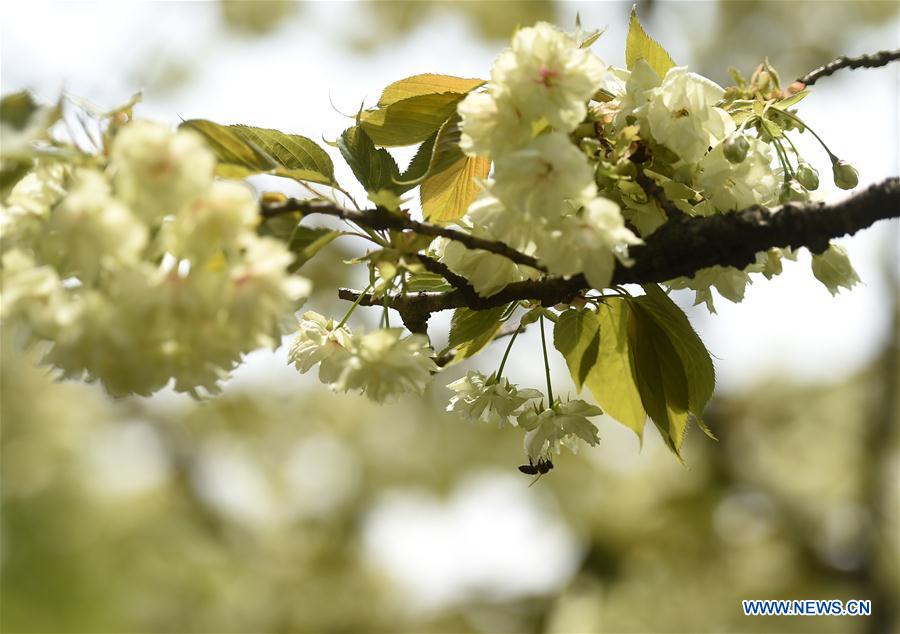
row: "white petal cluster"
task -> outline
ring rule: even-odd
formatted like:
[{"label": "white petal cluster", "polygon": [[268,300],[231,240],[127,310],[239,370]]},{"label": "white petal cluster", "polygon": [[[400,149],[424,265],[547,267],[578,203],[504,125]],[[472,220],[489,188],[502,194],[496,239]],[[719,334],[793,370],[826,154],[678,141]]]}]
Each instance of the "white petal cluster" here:
[{"label": "white petal cluster", "polygon": [[197,134],[139,120],[122,127],[113,140],[108,165],[70,169],[38,167],[16,185],[2,206],[3,320],[25,328],[32,338],[52,342],[46,358],[67,376],[98,380],[114,395],[153,393],[174,379],[175,390],[195,393],[200,387],[212,393],[245,353],[280,342],[285,320],[309,293],[309,281],[285,272],[293,257],[281,242],[255,234],[256,200],[246,185],[213,180],[214,157]]},{"label": "white petal cluster", "polygon": [[518,415],[523,407],[529,400],[542,398],[542,392],[532,389],[521,389],[504,378],[497,378],[495,373],[488,376],[476,371],[469,371],[466,376],[446,385],[456,393],[450,400],[446,410],[460,415],[470,422],[482,421],[502,426],[511,423],[510,418]]},{"label": "white petal cluster", "polygon": [[538,252],[551,273],[566,277],[583,271],[592,288],[603,289],[610,284],[617,259],[625,265],[632,263],[627,254],[627,246],[642,243],[625,225],[618,205],[608,199],[596,198],[586,204],[580,214],[564,217],[554,228],[542,235]]},{"label": "white petal cluster", "polygon": [[[552,274],[570,276],[585,270],[592,285],[602,289],[610,283],[616,258],[628,265],[627,246],[641,242],[627,229],[617,204],[599,197],[592,164],[568,136],[587,116],[587,102],[608,79],[607,67],[588,50],[580,48],[572,37],[549,24],[539,23],[533,27],[518,30],[509,49],[497,58],[485,92],[470,94],[457,108],[462,118],[462,148],[469,154],[490,155],[494,162],[493,178],[485,182],[483,194],[471,206],[459,225],[477,237],[502,242],[540,261]],[[467,278],[481,296],[493,295],[509,284],[540,275],[537,270],[517,265],[502,256],[482,251],[470,251],[460,244],[438,238],[431,247],[431,253],[456,273]]]},{"label": "white petal cluster", "polygon": [[289,358],[301,372],[306,372],[319,363],[319,379],[338,392],[357,391],[379,403],[393,399],[405,393],[421,393],[432,373],[437,371],[433,352],[425,335],[415,334],[403,337],[403,328],[385,328],[362,334],[352,333],[348,327],[335,327],[331,321],[314,312],[307,312],[301,320],[298,333],[290,352]]},{"label": "white petal cluster", "polygon": [[531,139],[534,131],[544,122],[560,132],[569,133],[586,117],[588,100],[602,85],[606,72],[605,65],[588,50],[580,48],[572,37],[549,23],[539,22],[535,26],[519,29],[514,36],[511,47],[502,52],[495,62],[487,92],[470,94],[461,103],[458,111],[462,118],[462,147],[466,153],[498,156],[523,146]]},{"label": "white petal cluster", "polygon": [[622,108],[618,116],[620,126],[632,116],[644,126],[652,139],[671,150],[687,163],[695,163],[702,159],[710,147],[717,144],[735,129],[735,125],[729,114],[715,105],[724,97],[724,89],[707,78],[688,71],[686,67],[672,67],[661,80],[644,59],[640,59],[626,82],[626,92],[622,99]]},{"label": "white petal cluster", "polygon": [[524,441],[525,452],[531,460],[536,460],[553,452],[559,452],[561,444],[574,452],[577,451],[577,440],[580,439],[593,446],[599,442],[598,428],[587,418],[603,414],[602,410],[581,400],[572,400],[565,402],[558,402],[551,408],[536,408],[528,409],[518,417],[519,426],[526,430]]}]

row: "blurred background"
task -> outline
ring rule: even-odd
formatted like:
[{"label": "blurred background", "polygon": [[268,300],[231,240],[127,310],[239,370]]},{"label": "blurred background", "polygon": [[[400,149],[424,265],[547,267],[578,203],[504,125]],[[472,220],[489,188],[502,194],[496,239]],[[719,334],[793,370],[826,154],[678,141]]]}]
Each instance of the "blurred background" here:
[{"label": "blurred background", "polygon": [[[199,402],[167,390],[151,398],[112,400],[97,386],[60,381],[11,345],[2,346],[2,515],[0,519],[0,629],[7,632],[293,632],[298,631],[577,632],[898,632],[900,441],[898,437],[898,222],[893,220],[842,240],[864,284],[834,299],[811,275],[806,254],[770,283],[756,282],[740,306],[717,299],[718,316],[690,306],[691,295],[676,296],[716,358],[719,387],[706,417],[719,442],[692,433],[685,446],[686,468],[674,461],[651,428],[641,448],[630,430],[601,419],[601,446],[559,458],[556,471],[533,486],[515,468],[523,456],[519,432],[466,425],[445,415],[446,383],[473,367],[492,372],[502,351],[493,349],[442,374],[423,398],[383,407],[330,391],[287,366],[285,347],[251,354],[218,398]],[[498,2],[326,3],[252,2],[45,2],[22,0],[0,4],[0,85],[3,93],[28,88],[50,101],[66,90],[108,107],[123,103],[136,89],[145,91],[138,115],[169,121],[199,117],[333,139],[352,122],[344,114],[374,103],[390,81],[425,71],[483,78],[516,26],[544,19],[572,28],[578,12],[585,27],[608,28],[594,48],[607,63],[622,66],[629,3]],[[725,84],[731,64],[748,74],[766,55],[788,80],[842,54],[856,54],[900,46],[896,2],[647,2],[638,2],[641,20],[678,61]],[[900,75],[896,66],[823,78],[800,108],[838,155],[858,167],[862,186],[898,173]],[[739,601],[750,598],[871,599],[872,617],[745,617]],[[308,308],[340,316],[335,286],[360,282],[339,262],[351,255],[336,242],[302,270],[318,286]],[[541,388],[542,372],[536,331],[519,338],[509,367],[511,380]],[[573,391],[561,358],[553,368],[557,392]],[[255,185],[299,194],[290,182],[262,179]],[[806,141],[807,157],[826,175],[825,157]],[[374,326],[379,315],[356,312],[352,320]],[[446,327],[450,314],[432,318],[432,334]],[[335,155],[339,178],[350,174]]]}]

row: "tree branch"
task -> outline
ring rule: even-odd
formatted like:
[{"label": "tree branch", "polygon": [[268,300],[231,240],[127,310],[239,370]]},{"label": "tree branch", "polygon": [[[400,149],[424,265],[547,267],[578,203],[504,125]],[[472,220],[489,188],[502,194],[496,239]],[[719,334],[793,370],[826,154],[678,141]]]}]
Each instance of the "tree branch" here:
[{"label": "tree branch", "polygon": [[[729,266],[742,269],[754,262],[757,254],[774,247],[808,248],[816,254],[827,249],[829,240],[867,228],[879,220],[900,217],[900,179],[892,177],[837,203],[791,203],[772,209],[756,206],[737,212],[707,217],[681,217],[669,221],[645,239],[645,243],[631,248],[630,253],[635,262],[631,267],[616,265],[612,285],[657,283],[683,276],[691,276],[701,269],[713,266]],[[513,301],[534,300],[545,306],[571,302],[578,294],[591,288],[582,274],[568,279],[554,277],[511,283],[495,295],[483,297],[458,289],[450,292],[426,292],[388,297],[388,305],[417,324],[425,323],[432,312],[462,307],[480,310],[496,307]],[[339,298],[355,302],[360,293],[350,289],[339,289]],[[383,299],[367,295],[362,298],[361,305],[383,305]]]},{"label": "tree branch", "polygon": [[300,212],[303,216],[317,214],[341,218],[375,230],[391,229],[400,231],[408,230],[420,235],[442,237],[462,243],[470,249],[478,249],[488,251],[505,257],[518,264],[527,266],[546,272],[545,268],[533,257],[520,252],[503,243],[479,238],[467,233],[433,224],[420,222],[403,215],[392,213],[382,208],[368,209],[360,211],[343,208],[329,201],[321,200],[302,200],[291,198],[282,201],[261,203],[261,214],[265,219],[287,213]]},{"label": "tree branch", "polygon": [[856,57],[842,56],[816,69],[797,79],[797,81],[809,86],[813,85],[818,79],[831,75],[840,69],[847,68],[852,69],[882,67],[893,61],[900,60],[900,49],[867,54]]}]

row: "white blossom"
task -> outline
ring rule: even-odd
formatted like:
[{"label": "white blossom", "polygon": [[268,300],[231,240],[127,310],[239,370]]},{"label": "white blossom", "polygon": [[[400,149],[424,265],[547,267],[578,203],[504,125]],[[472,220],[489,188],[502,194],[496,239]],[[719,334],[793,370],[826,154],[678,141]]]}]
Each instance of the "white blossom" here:
[{"label": "white blossom", "polygon": [[552,452],[558,452],[561,444],[575,452],[577,448],[577,440],[581,439],[593,446],[599,442],[598,428],[587,418],[603,414],[602,410],[581,400],[572,400],[563,403],[559,402],[550,408],[536,408],[526,409],[518,418],[519,426],[527,431],[524,440],[524,447],[529,459],[536,460]]},{"label": "white blossom", "polygon": [[570,132],[585,118],[587,111],[586,103],[602,84],[606,71],[604,64],[587,49],[580,48],[573,38],[549,23],[539,22],[535,26],[519,29],[514,36],[511,47],[500,54],[492,69],[490,91],[495,96],[508,95],[517,110],[521,112],[527,123],[544,119],[555,129],[562,132]]},{"label": "white blossom", "polygon": [[358,390],[376,402],[383,402],[405,393],[421,393],[432,372],[438,370],[426,336],[419,334],[402,337],[403,328],[390,328],[377,330],[354,338],[350,355],[344,360],[340,375],[332,384],[333,389],[340,391]]},{"label": "white blossom", "polygon": [[697,180],[704,193],[717,211],[732,211],[744,209],[753,205],[768,205],[774,203],[778,193],[778,179],[772,168],[772,158],[769,145],[755,138],[746,137],[750,148],[744,160],[739,163],[732,163],[725,157],[723,143],[718,144],[700,161],[700,170]]},{"label": "white blossom", "polygon": [[563,218],[554,229],[547,231],[539,241],[537,255],[553,274],[567,277],[583,271],[592,288],[601,289],[609,286],[617,259],[627,266],[633,262],[627,257],[627,246],[643,243],[624,224],[624,220],[617,204],[607,199],[598,197],[588,202],[580,214]]},{"label": "white blossom", "polygon": [[515,108],[509,96],[503,94],[496,98],[488,92],[471,92],[458,105],[457,110],[461,118],[461,129],[460,148],[469,156],[486,155],[497,157],[525,146],[532,139],[532,127],[530,122],[524,120],[521,112]]},{"label": "white blossom", "polygon": [[314,311],[309,311],[303,314],[296,337],[289,352],[289,359],[301,373],[306,373],[317,364],[320,364],[319,377],[323,383],[330,384],[339,377],[343,364],[349,356],[352,345],[352,333],[346,326],[336,327],[333,321]]},{"label": "white blossom", "polygon": [[555,132],[539,136],[525,148],[503,156],[495,161],[495,183],[491,191],[508,209],[533,217],[558,218],[562,212],[566,201],[586,202],[595,197],[596,193],[593,171],[584,154],[574,146],[566,135]]},{"label": "white blossom", "polygon": [[189,130],[172,131],[166,124],[139,120],[125,126],[116,136],[111,147],[110,168],[114,176],[116,194],[148,221],[153,221],[165,215],[177,213],[182,207],[203,194],[212,183],[215,157],[198,134]]}]

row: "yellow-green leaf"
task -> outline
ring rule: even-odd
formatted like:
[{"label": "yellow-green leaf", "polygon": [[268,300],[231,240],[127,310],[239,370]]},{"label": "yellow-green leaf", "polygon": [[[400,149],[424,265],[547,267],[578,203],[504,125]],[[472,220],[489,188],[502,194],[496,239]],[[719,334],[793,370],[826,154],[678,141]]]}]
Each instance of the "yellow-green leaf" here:
[{"label": "yellow-green leaf", "polygon": [[300,135],[288,134],[275,130],[242,125],[223,125],[207,120],[196,119],[183,122],[180,127],[197,131],[206,139],[218,160],[217,172],[224,177],[239,178],[254,174],[265,173],[305,181],[327,184],[334,183],[333,164],[328,154],[313,141]]},{"label": "yellow-green leaf", "polygon": [[600,347],[600,327],[598,315],[588,308],[578,309],[569,309],[560,314],[554,327],[554,346],[565,358],[575,385],[580,390],[597,361]]},{"label": "yellow-green leaf", "polygon": [[363,111],[360,115],[360,124],[377,146],[390,147],[412,145],[426,140],[455,112],[457,104],[465,95],[453,92],[418,95],[399,100],[384,107]]},{"label": "yellow-green leaf", "polygon": [[624,299],[613,298],[605,301],[598,309],[600,344],[597,362],[587,377],[585,384],[604,412],[617,421],[633,430],[641,440],[647,416],[637,385],[634,369],[633,353],[628,336],[628,327],[631,317],[631,309]]},{"label": "yellow-green leaf", "polygon": [[486,178],[490,169],[490,160],[484,157],[473,157],[461,156],[458,160],[442,171],[431,175],[422,182],[420,192],[423,214],[425,218],[433,222],[451,222],[463,216],[479,192],[478,180]]},{"label": "yellow-green leaf", "polygon": [[378,103],[378,107],[385,107],[404,99],[421,95],[447,93],[455,93],[463,95],[484,84],[485,80],[470,78],[461,78],[452,76],[436,74],[419,74],[394,82],[385,88]]},{"label": "yellow-green leaf", "polygon": [[636,7],[631,10],[629,29],[626,42],[626,66],[631,71],[638,59],[644,58],[650,66],[662,78],[670,68],[674,67],[675,63],[667,51],[646,33],[641,25],[637,16]]}]

